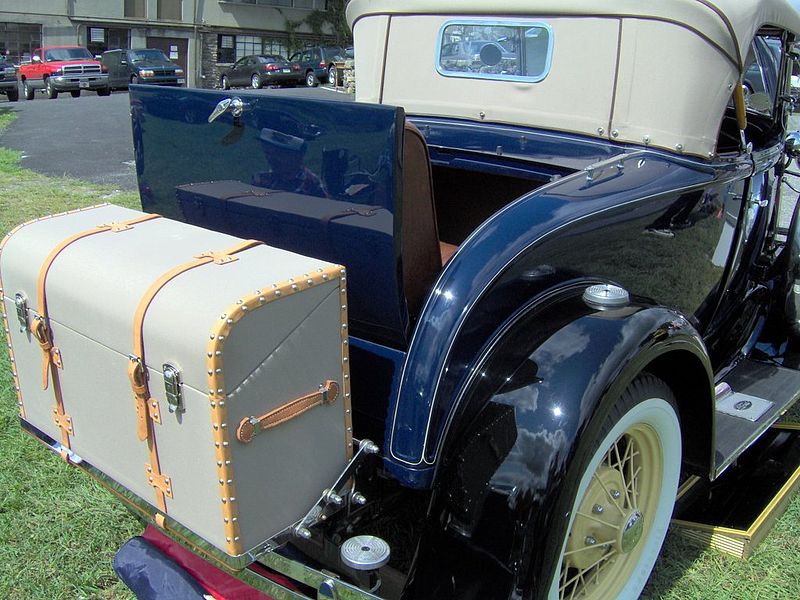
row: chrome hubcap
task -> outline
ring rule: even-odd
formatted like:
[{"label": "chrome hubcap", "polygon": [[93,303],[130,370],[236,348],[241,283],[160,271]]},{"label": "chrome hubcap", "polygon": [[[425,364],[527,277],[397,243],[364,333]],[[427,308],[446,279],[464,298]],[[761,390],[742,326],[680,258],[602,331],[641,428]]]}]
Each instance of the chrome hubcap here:
[{"label": "chrome hubcap", "polygon": [[619,537],[617,542],[620,550],[624,553],[629,553],[635,548],[641,539],[644,529],[644,517],[641,511],[637,510],[633,510],[628,516],[620,530]]}]

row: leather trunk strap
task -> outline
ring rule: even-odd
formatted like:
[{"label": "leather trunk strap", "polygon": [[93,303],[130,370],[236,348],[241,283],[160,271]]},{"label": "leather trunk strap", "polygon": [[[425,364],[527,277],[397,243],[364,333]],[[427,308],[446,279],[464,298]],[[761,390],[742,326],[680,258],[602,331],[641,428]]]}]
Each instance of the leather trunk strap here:
[{"label": "leather trunk strap", "polygon": [[196,255],[192,260],[177,266],[165,272],[145,291],[135,311],[132,330],[133,344],[133,353],[128,369],[128,374],[134,398],[137,421],[137,435],[141,441],[147,441],[150,459],[147,469],[149,480],[155,491],[158,508],[166,513],[165,494],[172,497],[171,485],[161,485],[166,477],[161,473],[152,415],[150,405],[157,402],[150,396],[147,374],[143,333],[144,320],[149,307],[160,290],[171,281],[183,273],[203,265],[211,263],[222,265],[238,260],[234,255],[263,243],[256,240],[245,240],[223,251],[210,251]]},{"label": "leather trunk strap", "polygon": [[243,443],[249,443],[258,433],[277,426],[301,415],[311,409],[318,406],[335,403],[339,393],[339,383],[329,379],[318,391],[296,399],[258,417],[251,416],[243,418],[237,427],[236,435],[238,440]]},{"label": "leather trunk strap", "polygon": [[65,411],[59,378],[57,370],[63,368],[62,357],[59,349],[54,345],[52,333],[49,322],[46,293],[46,282],[49,271],[53,263],[63,250],[78,240],[100,233],[111,231],[115,232],[130,230],[133,225],[161,217],[156,214],[145,214],[126,221],[103,224],[91,229],[76,233],[63,240],[52,249],[45,259],[40,268],[37,281],[38,313],[32,327],[32,332],[36,338],[42,351],[42,389],[48,389],[50,379],[52,376],[54,394],[56,402],[55,413],[55,421],[60,427],[62,434],[62,445],[70,449],[69,435],[73,433],[71,425],[67,427],[64,423],[72,423]]}]

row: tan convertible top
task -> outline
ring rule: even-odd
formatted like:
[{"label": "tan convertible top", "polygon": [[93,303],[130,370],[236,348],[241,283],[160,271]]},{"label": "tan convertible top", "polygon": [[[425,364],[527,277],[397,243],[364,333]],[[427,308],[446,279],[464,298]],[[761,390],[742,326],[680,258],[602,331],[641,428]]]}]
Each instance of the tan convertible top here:
[{"label": "tan convertible top", "polygon": [[[487,122],[520,125],[576,133],[618,142],[650,146],[696,156],[713,157],[726,106],[741,79],[753,37],[764,27],[800,34],[800,15],[789,0],[529,0],[352,0],[346,11],[355,38],[356,100],[402,106],[411,115],[439,116]],[[552,42],[552,65],[541,80],[531,82],[450,76],[437,70],[443,28],[449,23],[471,22],[477,19],[489,22],[542,22],[550,29]]]},{"label": "tan convertible top", "polygon": [[347,17],[351,27],[361,17],[372,14],[406,15],[415,14],[462,14],[508,16],[584,16],[627,17],[678,24],[690,30],[720,50],[741,69],[743,58],[756,31],[764,25],[774,25],[800,34],[800,14],[789,0],[612,0],[601,1],[593,0],[352,0],[347,9]]}]

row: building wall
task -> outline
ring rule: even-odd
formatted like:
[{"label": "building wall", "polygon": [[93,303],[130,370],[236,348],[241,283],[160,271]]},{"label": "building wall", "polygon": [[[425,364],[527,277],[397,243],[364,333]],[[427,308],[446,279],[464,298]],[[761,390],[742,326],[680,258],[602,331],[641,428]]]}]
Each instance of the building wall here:
[{"label": "building wall", "polygon": [[[313,9],[324,9],[325,0],[248,0],[247,5],[241,0],[181,0],[180,19],[158,19],[159,0],[127,0],[141,2],[145,12],[141,18],[125,17],[126,0],[0,0],[0,51],[5,51],[3,35],[10,39],[14,33],[5,34],[2,24],[25,24],[26,31],[33,30],[32,25],[41,27],[41,44],[46,45],[77,44],[87,46],[95,53],[118,47],[145,47],[148,37],[188,40],[188,52],[185,58],[187,85],[194,87],[217,87],[221,69],[230,64],[230,51],[220,60],[219,35],[239,36],[238,53],[258,48],[258,40],[262,40],[264,51],[291,51],[287,23],[298,23],[308,16]],[[296,27],[291,39],[295,45],[310,45],[319,41],[307,25]],[[12,52],[10,56],[14,62],[31,59],[29,55],[16,55]]]},{"label": "building wall", "polygon": [[[202,3],[202,18],[205,25],[226,28],[271,31],[286,31],[286,21],[298,22],[304,19],[314,9],[324,9],[325,0],[294,0],[296,6],[301,6],[305,8],[295,8],[262,4],[243,4],[238,2],[222,0]],[[305,26],[299,29],[298,33],[310,33],[309,29]]]},{"label": "building wall", "polygon": [[[293,0],[293,7],[267,5],[268,0],[255,0],[256,4],[247,4],[229,0],[202,3],[202,26],[197,87],[218,88],[222,71],[243,55],[261,52],[257,44],[251,44],[253,39],[263,41],[263,52],[279,53],[287,56],[298,48],[293,46],[311,45],[319,41],[307,25],[295,26],[292,37],[288,32],[287,22],[298,23],[305,19],[313,9],[324,9],[325,0]],[[226,52],[220,45],[222,39],[223,35],[228,43],[234,35],[234,47]],[[292,0],[271,0],[276,3],[287,2]],[[328,30],[322,33],[330,35],[332,31]]]}]

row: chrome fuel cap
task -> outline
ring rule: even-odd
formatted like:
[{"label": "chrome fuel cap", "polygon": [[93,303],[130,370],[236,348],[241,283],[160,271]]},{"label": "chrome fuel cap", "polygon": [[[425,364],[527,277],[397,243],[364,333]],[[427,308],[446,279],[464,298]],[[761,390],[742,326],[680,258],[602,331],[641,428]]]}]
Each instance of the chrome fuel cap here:
[{"label": "chrome fuel cap", "polygon": [[630,299],[629,293],[622,287],[611,284],[597,284],[589,287],[584,291],[583,299],[590,307],[603,309],[624,307],[629,303]]},{"label": "chrome fuel cap", "polygon": [[356,570],[365,571],[378,569],[388,562],[390,555],[390,547],[384,540],[376,536],[368,535],[361,535],[350,538],[343,543],[340,549],[341,558],[344,564]]}]

